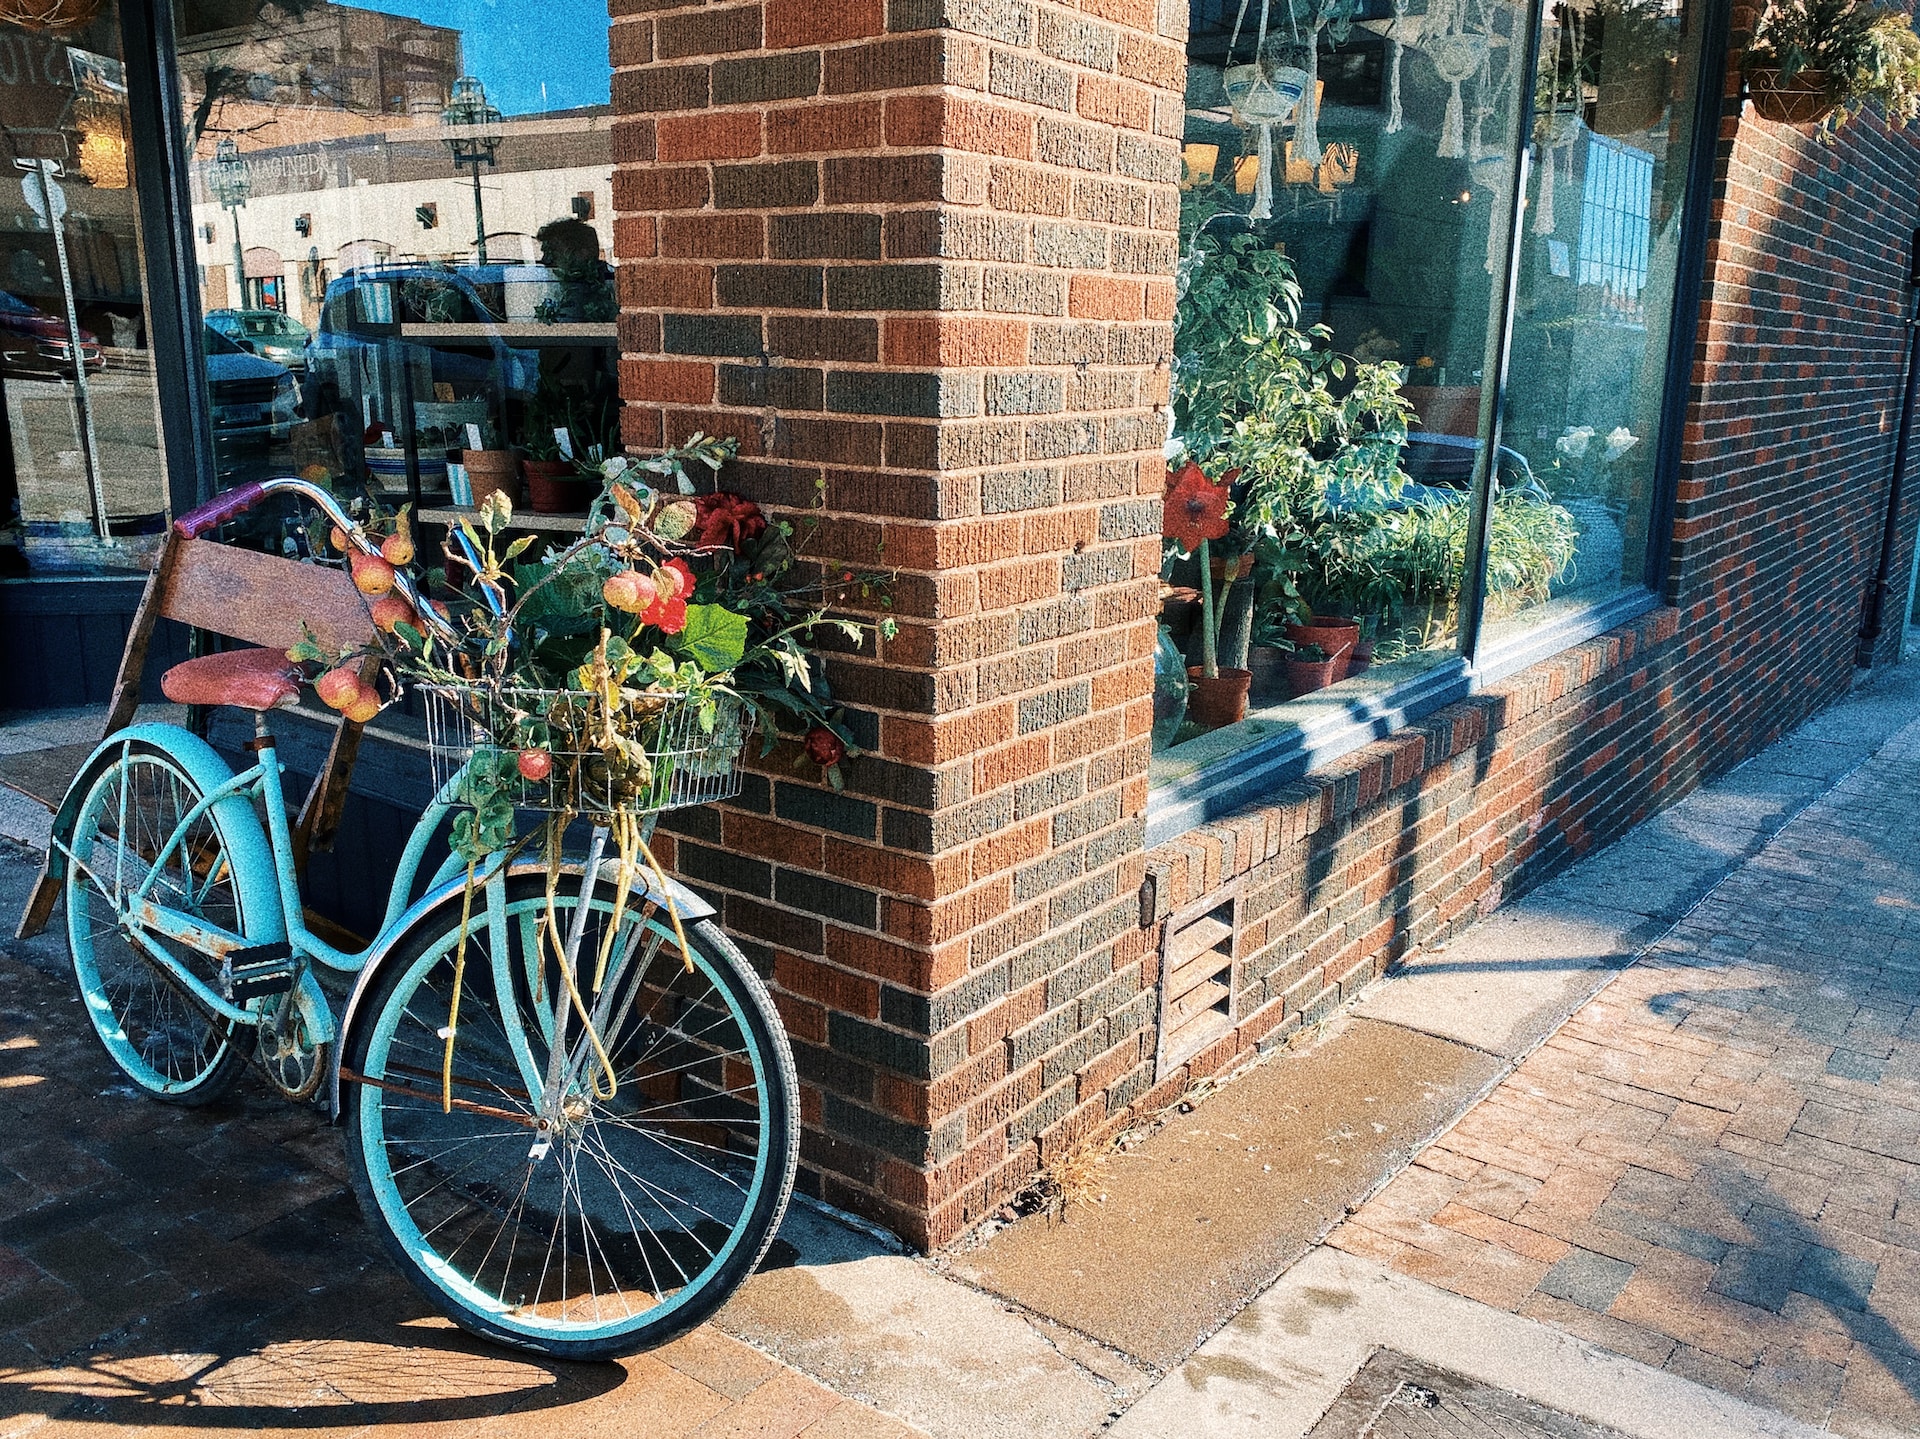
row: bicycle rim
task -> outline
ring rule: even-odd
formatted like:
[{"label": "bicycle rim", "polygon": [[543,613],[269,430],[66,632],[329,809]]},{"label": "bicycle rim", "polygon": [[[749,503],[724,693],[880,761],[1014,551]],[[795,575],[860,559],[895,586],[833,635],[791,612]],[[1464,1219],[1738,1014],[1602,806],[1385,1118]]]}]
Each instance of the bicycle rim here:
[{"label": "bicycle rim", "polygon": [[[535,1074],[546,1075],[552,1052],[548,1015],[564,984],[547,929],[544,888],[515,883],[506,904],[504,988],[495,983],[494,935],[477,893],[461,992],[448,1110],[442,1106],[442,1071],[459,937],[457,914],[394,973],[356,1050],[359,1060],[350,1111],[353,1164],[403,1266],[459,1323],[498,1339],[580,1357],[614,1354],[673,1337],[716,1309],[764,1253],[789,1191],[797,1144],[791,1062],[763,991],[717,930],[689,927],[694,966],[684,965],[665,915],[625,914],[602,989],[607,1013],[599,1031],[613,1083],[571,1012],[564,1050],[578,1064],[557,1128],[538,1130],[537,1099],[515,1058],[515,1033],[523,1034]],[[604,885],[596,895],[580,952],[578,987],[590,1011],[600,1002],[591,985],[613,905]],[[556,901],[559,933],[570,928],[577,897]]]},{"label": "bicycle rim", "polygon": [[[244,1061],[243,1041],[252,1035],[196,1004],[129,940],[117,923],[118,900],[135,891],[153,873],[163,845],[202,796],[185,771],[157,749],[131,747],[99,774],[78,810],[65,893],[71,958],[87,1014],[109,1055],[128,1078],[155,1097],[179,1103],[203,1103],[227,1089]],[[147,894],[157,904],[196,916],[231,933],[245,932],[228,848],[210,811],[199,816],[159,869]],[[210,983],[217,974],[212,960],[173,941],[157,940],[168,952]]]}]

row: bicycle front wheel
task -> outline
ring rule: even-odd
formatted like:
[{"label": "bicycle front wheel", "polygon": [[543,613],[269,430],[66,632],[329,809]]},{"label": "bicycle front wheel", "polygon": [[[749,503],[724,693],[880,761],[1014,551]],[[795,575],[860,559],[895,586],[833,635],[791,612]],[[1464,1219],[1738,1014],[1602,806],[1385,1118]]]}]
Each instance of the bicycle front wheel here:
[{"label": "bicycle front wheel", "polygon": [[[797,1087],[789,1047],[763,985],[723,932],[709,922],[686,926],[692,965],[684,963],[667,914],[643,910],[637,894],[619,923],[598,994],[592,986],[614,907],[611,885],[595,888],[579,953],[577,988],[601,1042],[597,1053],[567,992],[555,939],[570,932],[579,896],[557,895],[550,916],[543,878],[525,875],[506,881],[504,925],[490,921],[483,893],[475,892],[455,1021],[452,1017],[461,938],[459,909],[439,911],[403,942],[376,981],[343,1056],[348,1156],[357,1191],[395,1261],[447,1316],[478,1335],[565,1358],[608,1358],[669,1340],[707,1318],[753,1270],[771,1242],[789,1196],[798,1153]],[[567,1012],[558,1067],[569,1074],[558,1106],[543,1105],[544,1078],[552,1072],[556,1002]],[[443,1074],[448,1028],[456,1030],[450,1077]]]}]

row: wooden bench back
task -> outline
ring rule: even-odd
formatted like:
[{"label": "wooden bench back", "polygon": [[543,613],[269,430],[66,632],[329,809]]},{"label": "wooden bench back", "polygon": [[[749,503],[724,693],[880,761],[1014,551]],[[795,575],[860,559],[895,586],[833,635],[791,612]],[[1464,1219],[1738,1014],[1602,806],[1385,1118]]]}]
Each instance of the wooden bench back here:
[{"label": "wooden bench back", "polygon": [[333,649],[366,643],[374,632],[365,601],[347,574],[339,569],[295,562],[277,556],[175,535],[163,560],[155,602],[158,614],[193,627],[281,651],[301,642],[303,623],[322,646]]}]

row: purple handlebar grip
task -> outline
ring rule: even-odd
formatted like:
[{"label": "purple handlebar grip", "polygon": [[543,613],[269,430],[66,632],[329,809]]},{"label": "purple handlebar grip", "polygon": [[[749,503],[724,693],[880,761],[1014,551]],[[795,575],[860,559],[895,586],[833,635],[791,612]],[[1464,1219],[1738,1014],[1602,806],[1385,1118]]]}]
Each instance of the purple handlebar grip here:
[{"label": "purple handlebar grip", "polygon": [[251,508],[268,492],[259,482],[251,482],[235,487],[176,519],[173,527],[182,537],[197,538]]}]

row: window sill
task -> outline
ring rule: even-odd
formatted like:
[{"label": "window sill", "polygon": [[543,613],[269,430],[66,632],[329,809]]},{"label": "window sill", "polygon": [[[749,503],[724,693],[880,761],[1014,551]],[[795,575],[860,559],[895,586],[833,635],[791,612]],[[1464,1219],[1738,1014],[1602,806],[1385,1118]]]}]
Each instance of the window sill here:
[{"label": "window sill", "polygon": [[1653,592],[1638,588],[1554,614],[1523,632],[1489,643],[1479,663],[1470,667],[1460,656],[1447,657],[1410,676],[1356,677],[1306,698],[1251,715],[1242,723],[1154,757],[1146,839],[1149,849],[1256,801],[1280,787],[1382,739],[1440,709],[1658,608],[1662,601]]}]

